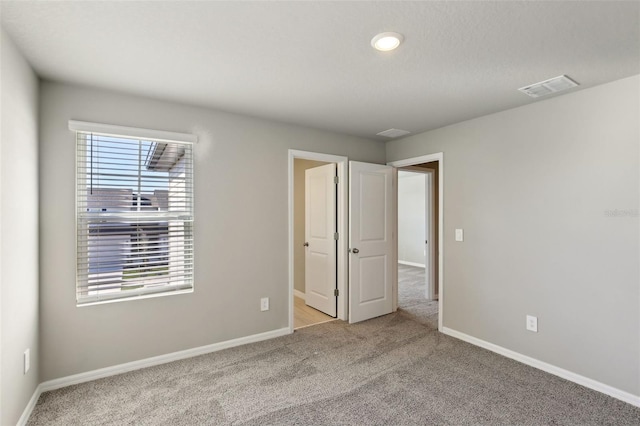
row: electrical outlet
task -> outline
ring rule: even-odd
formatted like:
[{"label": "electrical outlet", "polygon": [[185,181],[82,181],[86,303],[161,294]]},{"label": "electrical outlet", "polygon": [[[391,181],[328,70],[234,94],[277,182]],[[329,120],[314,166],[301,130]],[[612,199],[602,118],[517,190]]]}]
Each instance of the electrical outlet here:
[{"label": "electrical outlet", "polygon": [[455,229],[455,241],[461,242],[464,241],[463,230],[464,229]]},{"label": "electrical outlet", "polygon": [[29,348],[25,350],[24,355],[24,375],[25,373],[26,375],[30,368],[30,350]]},{"label": "electrical outlet", "polygon": [[529,315],[527,315],[526,318],[526,330],[534,332],[538,332],[538,321],[537,317]]},{"label": "electrical outlet", "polygon": [[267,297],[263,298],[261,298],[261,302],[260,307],[261,311],[268,311],[269,309],[269,298]]}]

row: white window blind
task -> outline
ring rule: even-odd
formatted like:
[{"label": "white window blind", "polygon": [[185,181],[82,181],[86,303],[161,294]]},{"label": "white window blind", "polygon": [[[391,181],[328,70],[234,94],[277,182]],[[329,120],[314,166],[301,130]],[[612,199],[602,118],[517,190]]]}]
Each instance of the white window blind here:
[{"label": "white window blind", "polygon": [[187,291],[193,289],[193,165],[192,142],[140,138],[138,132],[133,137],[121,136],[126,130],[117,132],[118,136],[87,131],[71,124],[70,128],[77,131],[77,305],[126,298],[136,298],[159,293]]}]

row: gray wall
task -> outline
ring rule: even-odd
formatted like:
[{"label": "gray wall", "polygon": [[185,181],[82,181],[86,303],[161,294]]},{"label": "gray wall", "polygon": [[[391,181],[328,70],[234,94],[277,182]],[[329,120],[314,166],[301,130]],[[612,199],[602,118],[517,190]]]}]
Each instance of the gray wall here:
[{"label": "gray wall", "polygon": [[425,243],[426,233],[426,175],[423,173],[416,173],[404,171],[398,171],[398,261],[402,261],[424,265],[426,260],[425,251],[426,247]]},{"label": "gray wall", "polygon": [[[5,32],[1,30],[1,112],[0,179],[1,209],[0,218],[0,258],[2,263],[0,269],[0,348],[0,425],[16,424],[39,382],[38,335],[39,331],[38,318],[38,153],[38,79]],[[28,347],[31,353],[31,367],[27,375],[23,374],[23,353]]]},{"label": "gray wall", "polygon": [[307,169],[320,166],[328,163],[317,161],[298,159],[294,159],[294,288],[300,292],[305,293],[305,249],[303,245],[305,241],[305,173]]},{"label": "gray wall", "polygon": [[[444,326],[532,357],[640,396],[639,202],[639,109],[640,76],[629,78],[387,143],[387,162],[444,151]],[[525,314],[538,315],[539,330],[537,334],[525,330]],[[454,242],[454,228],[464,228],[465,242]]]},{"label": "gray wall", "polygon": [[[358,161],[385,162],[384,143],[188,106],[44,81],[41,85],[40,191],[41,257],[41,315],[42,381],[122,363],[287,327],[288,323],[288,227],[287,222],[288,148],[347,156]],[[70,119],[191,133],[200,136],[195,151],[195,293],[77,308],[75,304],[75,191],[75,137],[67,128]],[[270,311],[259,312],[260,297],[271,297]]]}]

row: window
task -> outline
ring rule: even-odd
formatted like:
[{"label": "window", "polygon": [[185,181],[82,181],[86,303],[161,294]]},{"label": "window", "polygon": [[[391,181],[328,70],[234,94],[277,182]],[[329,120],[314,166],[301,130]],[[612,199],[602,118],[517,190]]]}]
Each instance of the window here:
[{"label": "window", "polygon": [[[137,298],[160,293],[192,291],[193,285],[193,167],[192,144],[194,136],[71,121],[70,128],[76,130],[77,148],[77,271],[76,299],[79,305],[118,299]],[[168,135],[179,140],[165,139]],[[142,137],[148,134],[156,137]]]}]

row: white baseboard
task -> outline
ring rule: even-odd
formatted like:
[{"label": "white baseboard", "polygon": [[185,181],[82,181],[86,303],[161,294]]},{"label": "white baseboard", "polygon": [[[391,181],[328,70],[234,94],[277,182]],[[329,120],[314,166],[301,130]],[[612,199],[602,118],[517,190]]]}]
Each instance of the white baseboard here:
[{"label": "white baseboard", "polygon": [[442,333],[488,350],[557,376],[586,387],[605,394],[640,408],[640,397],[589,378],[522,354],[485,341],[455,330],[443,326]]},{"label": "white baseboard", "polygon": [[306,293],[304,293],[296,289],[294,289],[294,296],[297,297],[301,298],[302,300],[306,300]]},{"label": "white baseboard", "polygon": [[405,261],[398,260],[398,263],[403,265],[412,266],[416,267],[425,268],[425,264],[418,263]]},{"label": "white baseboard", "polygon": [[261,341],[282,336],[290,333],[289,327],[280,329],[203,346],[149,358],[91,371],[61,378],[41,383],[42,388],[42,392],[48,391],[76,384],[90,381],[148,367],[188,358],[242,345]]},{"label": "white baseboard", "polygon": [[[290,334],[289,327],[271,331],[172,353],[144,359],[52,380],[39,384],[16,425],[21,426],[26,424],[42,392],[53,390],[72,385],[82,383],[131,371],[214,352],[229,348],[270,339]],[[443,326],[441,331],[445,334],[483,348],[573,382],[608,395],[640,408],[640,397],[569,371],[499,346]]]},{"label": "white baseboard", "polygon": [[40,383],[37,388],[19,420],[18,425],[25,425],[33,410],[41,393],[72,385],[78,384],[123,373],[144,368],[201,355],[247,344],[270,339],[286,335],[292,333],[288,327],[275,330],[203,346],[167,354],[144,359],[95,370],[90,371],[56,379]]},{"label": "white baseboard", "polygon": [[29,418],[42,392],[42,386],[40,383],[36,388],[33,395],[29,401],[17,423],[17,426],[22,426],[26,425]]}]

